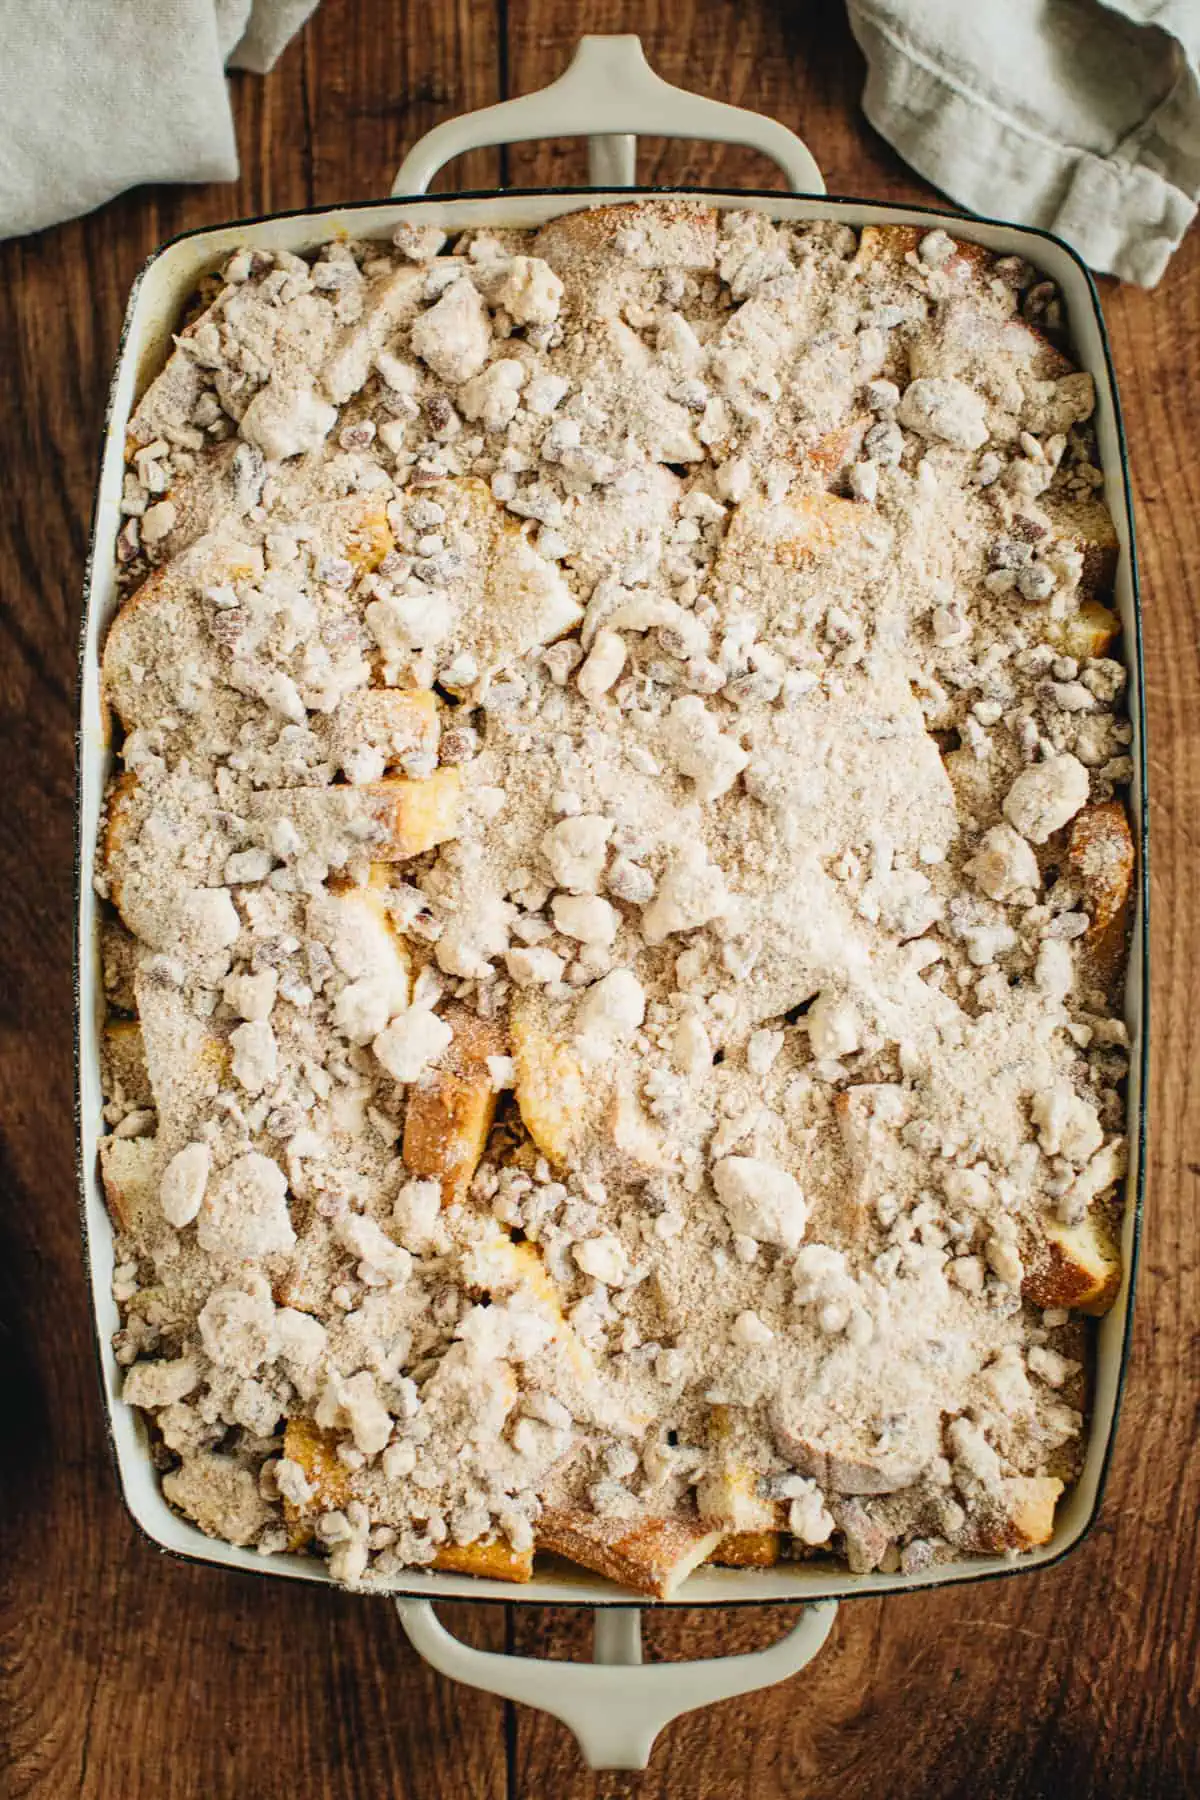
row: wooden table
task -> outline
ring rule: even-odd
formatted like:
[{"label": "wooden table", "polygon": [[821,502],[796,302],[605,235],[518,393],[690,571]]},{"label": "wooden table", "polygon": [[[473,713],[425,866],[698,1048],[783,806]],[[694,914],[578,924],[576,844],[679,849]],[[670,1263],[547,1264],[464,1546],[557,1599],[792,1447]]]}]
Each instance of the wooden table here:
[{"label": "wooden table", "polygon": [[[172,1563],[141,1542],[121,1507],[104,1437],[80,1257],[73,1174],[70,1002],[74,685],[80,590],[106,387],[128,286],[146,253],[176,231],[229,217],[385,193],[404,148],[439,119],[543,84],[562,67],[580,31],[639,30],[653,65],[670,80],[771,113],[804,131],[833,192],[922,199],[928,192],[861,120],[862,65],[838,4],[528,0],[425,5],[327,0],[269,79],[233,82],[244,176],[236,188],[138,190],[83,221],[0,247],[2,599],[0,935],[6,973],[0,998],[0,1388],[8,1424],[0,1461],[0,1792],[14,1800],[383,1800],[570,1800],[587,1795],[818,1797],[840,1800],[1177,1795],[1200,1792],[1197,1734],[1200,1466],[1196,1427],[1200,1291],[1200,1061],[1190,1046],[1198,1007],[1200,751],[1200,230],[1153,295],[1107,285],[1105,303],[1126,410],[1141,529],[1153,788],[1155,974],[1151,1178],[1136,1338],[1122,1428],[1102,1518],[1079,1554],[1044,1576],[844,1607],[827,1650],[797,1682],[682,1720],[665,1733],[645,1777],[590,1777],[556,1722],[447,1685],[411,1655],[386,1604]],[[451,1607],[453,1628],[480,1645],[562,1653],[585,1646],[587,1620],[573,1613]],[[652,1652],[669,1655],[755,1648],[793,1616],[784,1610],[672,1614],[648,1626]],[[640,164],[649,180],[763,185],[773,174],[743,152],[648,144]],[[454,174],[459,186],[579,181],[579,148],[546,145],[478,155]]]}]

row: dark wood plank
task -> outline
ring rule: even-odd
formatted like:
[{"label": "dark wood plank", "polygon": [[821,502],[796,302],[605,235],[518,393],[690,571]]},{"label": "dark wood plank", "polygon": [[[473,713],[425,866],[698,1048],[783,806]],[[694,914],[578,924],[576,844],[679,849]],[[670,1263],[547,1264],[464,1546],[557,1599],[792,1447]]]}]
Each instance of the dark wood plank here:
[{"label": "dark wood plank", "polygon": [[[404,147],[438,117],[497,98],[496,13],[462,4],[409,31],[398,8],[328,3],[266,81],[241,75],[232,83],[244,173],[235,188],[147,189],[122,197],[93,217],[0,248],[0,351],[6,371],[0,522],[0,749],[9,797],[0,820],[0,949],[6,974],[0,993],[0,1384],[7,1416],[0,1479],[0,1793],[35,1800],[262,1800],[298,1793],[330,1800],[372,1795],[500,1797],[506,1786],[504,1704],[450,1689],[411,1653],[387,1605],[175,1563],[141,1541],[122,1510],[105,1443],[80,1258],[72,1160],[71,937],[74,687],[80,589],[108,377],[130,281],[153,245],[181,230],[239,215],[386,192]],[[503,1609],[448,1609],[454,1629],[477,1645],[503,1646]],[[475,158],[472,180],[495,181],[497,158]]]},{"label": "dark wood plank", "polygon": [[[494,103],[500,96],[500,5],[448,0],[434,8],[416,9],[357,0],[325,0],[304,35],[303,46],[311,125],[313,186],[317,200],[385,197],[401,159],[413,142],[442,120]],[[436,182],[437,189],[491,187],[499,181],[499,153],[484,151],[465,156]]]}]

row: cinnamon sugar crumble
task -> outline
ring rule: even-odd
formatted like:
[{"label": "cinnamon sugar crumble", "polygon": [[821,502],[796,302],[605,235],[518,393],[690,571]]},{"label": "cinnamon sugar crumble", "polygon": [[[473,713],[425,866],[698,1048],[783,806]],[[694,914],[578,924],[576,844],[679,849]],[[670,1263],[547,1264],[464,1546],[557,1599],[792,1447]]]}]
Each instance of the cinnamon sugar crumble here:
[{"label": "cinnamon sugar crumble", "polygon": [[[102,855],[109,1026],[104,1179],[115,1218],[125,1398],[153,1415],[168,1498],[209,1533],[270,1552],[306,1540],[340,1580],[372,1581],[494,1539],[525,1555],[547,1506],[626,1523],[696,1513],[738,1531],[783,1531],[786,1554],[913,1571],[950,1555],[1040,1542],[1027,1518],[1077,1473],[1084,1420],[1084,1326],[1054,1285],[1064,1231],[1109,1234],[1124,1154],[1125,1035],[1098,948],[1098,898],[1121,858],[1097,843],[1075,884],[1064,847],[1073,822],[1128,783],[1130,734],[1105,600],[1115,541],[1099,495],[1090,381],[1021,309],[1047,285],[939,232],[775,226],[761,215],[645,201],[513,233],[398,230],[394,245],[330,243],[311,260],[241,250],[134,413],[119,553],[128,595],[105,650],[105,691],[126,732]],[[304,1421],[322,1462],[287,1453],[285,1422]]]}]

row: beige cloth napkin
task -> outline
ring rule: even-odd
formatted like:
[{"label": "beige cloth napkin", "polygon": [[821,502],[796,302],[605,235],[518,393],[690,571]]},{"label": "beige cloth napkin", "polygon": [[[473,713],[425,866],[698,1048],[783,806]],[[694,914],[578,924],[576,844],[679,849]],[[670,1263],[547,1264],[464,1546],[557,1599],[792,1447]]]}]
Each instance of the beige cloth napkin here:
[{"label": "beige cloth napkin", "polygon": [[237,149],[224,73],[226,66],[264,73],[314,9],[318,0],[0,0],[0,237],[25,234],[90,210],[137,183],[229,181],[238,174]]},{"label": "beige cloth napkin", "polygon": [[851,24],[870,65],[863,104],[869,119],[915,169],[960,204],[978,213],[1050,229],[1070,242],[1092,267],[1149,288],[1158,282],[1195,213],[1200,193],[1200,0],[848,0]]}]

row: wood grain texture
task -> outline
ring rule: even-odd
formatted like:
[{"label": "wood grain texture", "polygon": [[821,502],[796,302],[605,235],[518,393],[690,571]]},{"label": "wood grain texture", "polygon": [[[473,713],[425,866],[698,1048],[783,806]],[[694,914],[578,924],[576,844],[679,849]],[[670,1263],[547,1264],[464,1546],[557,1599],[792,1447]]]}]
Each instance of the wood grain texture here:
[{"label": "wood grain texture", "polygon": [[[1200,786],[1200,363],[1200,234],[1194,234],[1154,295],[1106,287],[1105,304],[1126,412],[1141,534],[1154,803],[1152,1156],[1142,1281],[1128,1397],[1103,1515],[1083,1549],[1046,1575],[844,1608],[825,1652],[798,1681],[679,1721],[665,1733],[646,1776],[588,1776],[562,1726],[444,1683],[410,1655],[386,1606],[182,1565],[146,1547],[123,1514],[106,1450],[91,1352],[73,1192],[70,1001],[74,666],[80,588],[105,391],[128,285],[152,245],[177,231],[224,218],[385,192],[404,147],[440,118],[552,79],[581,31],[637,30],[667,79],[774,114],[806,135],[834,193],[923,198],[929,193],[861,120],[861,67],[839,4],[513,0],[407,9],[381,0],[327,0],[266,81],[240,76],[233,86],[244,175],[235,188],[138,190],[93,217],[0,249],[0,357],[6,372],[0,495],[0,754],[7,789],[0,830],[0,1385],[8,1426],[0,1458],[0,1794],[7,1800],[383,1800],[568,1800],[634,1794],[657,1800],[793,1797],[868,1800],[1163,1800],[1200,1791],[1197,1400],[1200,1382],[1200,1075],[1189,1038],[1200,995],[1197,961]],[[791,1609],[659,1614],[646,1625],[650,1653],[672,1657],[756,1648],[787,1627]],[[586,1654],[591,1626],[576,1612],[450,1608],[451,1624],[473,1642],[543,1654]],[[740,150],[649,143],[639,164],[645,180],[774,185],[774,173]],[[557,145],[514,149],[502,159],[513,183],[581,179],[582,150]],[[502,158],[483,151],[447,173],[456,185],[489,185]]]}]

